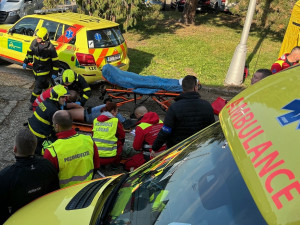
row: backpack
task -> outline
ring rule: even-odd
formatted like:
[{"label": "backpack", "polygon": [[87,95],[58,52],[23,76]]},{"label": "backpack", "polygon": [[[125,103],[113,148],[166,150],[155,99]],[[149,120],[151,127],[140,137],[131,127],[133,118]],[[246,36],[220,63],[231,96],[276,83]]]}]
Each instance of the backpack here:
[{"label": "backpack", "polygon": [[133,156],[127,160],[126,161],[124,164],[124,169],[127,171],[132,171],[130,170],[135,169],[144,164],[146,161],[144,157],[143,153],[138,153],[140,154],[137,154]]}]

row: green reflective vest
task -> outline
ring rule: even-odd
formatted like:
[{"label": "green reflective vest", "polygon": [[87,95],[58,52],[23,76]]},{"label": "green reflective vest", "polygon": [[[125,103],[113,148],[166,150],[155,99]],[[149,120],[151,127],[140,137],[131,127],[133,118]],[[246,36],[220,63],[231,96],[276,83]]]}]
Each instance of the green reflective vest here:
[{"label": "green reflective vest", "polygon": [[94,167],[93,157],[94,155],[94,144],[92,138],[89,136],[81,134],[77,134],[65,139],[58,139],[51,145],[47,148],[53,157],[57,157],[58,161],[59,169],[59,175],[60,187],[63,188],[69,186],[86,181],[88,181],[92,179]]},{"label": "green reflective vest", "polygon": [[117,139],[116,135],[118,123],[118,119],[116,118],[112,118],[108,120],[103,122],[99,122],[96,117],[93,123],[93,139],[96,144],[98,149],[99,157],[113,157],[117,155]]}]

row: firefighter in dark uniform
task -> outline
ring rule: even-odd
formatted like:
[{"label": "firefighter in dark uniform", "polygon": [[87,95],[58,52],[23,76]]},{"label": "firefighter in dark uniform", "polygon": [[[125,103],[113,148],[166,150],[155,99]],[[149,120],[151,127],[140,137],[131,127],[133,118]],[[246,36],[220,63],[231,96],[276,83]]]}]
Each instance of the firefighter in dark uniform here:
[{"label": "firefighter in dark uniform", "polygon": [[49,39],[49,35],[47,29],[43,27],[39,28],[36,33],[37,39],[33,40],[28,51],[25,59],[23,64],[23,68],[26,69],[28,63],[33,63],[33,71],[35,78],[35,86],[30,99],[31,106],[30,109],[32,109],[32,104],[36,98],[38,96],[42,93],[43,89],[46,89],[50,87],[50,84],[53,84],[51,80],[51,76],[56,77],[58,73],[59,67],[59,63],[57,53],[55,47],[51,43]]},{"label": "firefighter in dark uniform", "polygon": [[62,81],[64,85],[68,86],[68,90],[70,91],[71,96],[70,100],[82,106],[84,106],[86,102],[89,98],[91,95],[91,89],[87,82],[86,81],[81,75],[75,73],[70,69],[68,69],[64,71],[62,77]]},{"label": "firefighter in dark uniform", "polygon": [[51,96],[47,99],[38,105],[36,109],[31,118],[29,118],[28,123],[29,128],[33,134],[37,137],[38,141],[37,146],[35,153],[41,156],[43,146],[47,143],[52,142],[56,140],[55,134],[52,123],[52,117],[56,111],[60,110],[61,106],[65,105],[66,98],[69,94],[67,88],[62,85],[55,85],[51,91]]}]

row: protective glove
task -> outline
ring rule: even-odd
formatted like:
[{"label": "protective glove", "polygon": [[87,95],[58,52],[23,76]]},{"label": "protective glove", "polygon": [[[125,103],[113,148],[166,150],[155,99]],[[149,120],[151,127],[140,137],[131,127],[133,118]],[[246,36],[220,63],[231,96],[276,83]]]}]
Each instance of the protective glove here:
[{"label": "protective glove", "polygon": [[80,106],[81,106],[81,102],[77,101],[74,103],[77,104]]},{"label": "protective glove", "polygon": [[52,79],[54,80],[58,77],[56,75],[52,75]]},{"label": "protective glove", "polygon": [[26,69],[27,68],[27,64],[25,63],[23,63],[23,69]]}]

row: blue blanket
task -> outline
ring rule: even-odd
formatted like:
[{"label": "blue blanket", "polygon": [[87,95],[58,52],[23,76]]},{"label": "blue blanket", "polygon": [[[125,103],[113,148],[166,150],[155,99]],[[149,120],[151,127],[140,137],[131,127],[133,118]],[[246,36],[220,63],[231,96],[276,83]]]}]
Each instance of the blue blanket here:
[{"label": "blue blanket", "polygon": [[172,79],[162,78],[155,76],[145,76],[130,72],[120,70],[120,69],[109,64],[106,64],[102,69],[102,73],[104,78],[111,83],[124,88],[128,88],[133,89],[133,92],[140,94],[152,94],[158,91],[163,90],[174,92],[182,92],[182,87],[177,79]]}]

